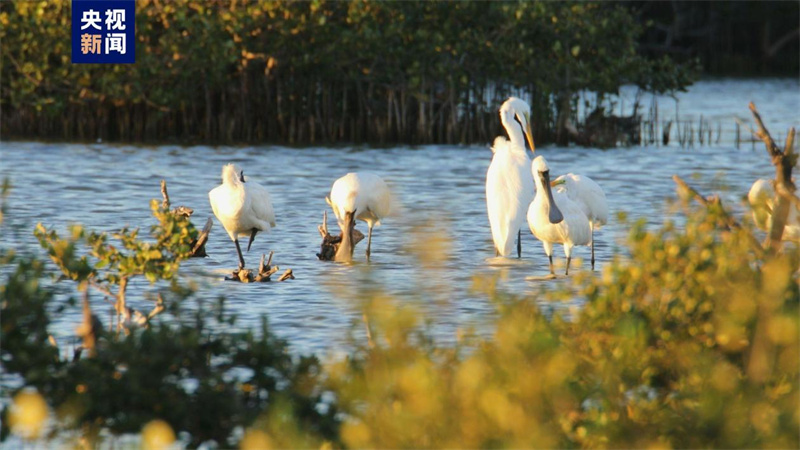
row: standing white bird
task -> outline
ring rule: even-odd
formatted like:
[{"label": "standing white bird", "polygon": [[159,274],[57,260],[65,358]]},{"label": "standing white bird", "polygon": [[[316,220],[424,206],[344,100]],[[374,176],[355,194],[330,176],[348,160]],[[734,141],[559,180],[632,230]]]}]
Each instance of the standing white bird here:
[{"label": "standing white bird", "polygon": [[549,168],[543,156],[539,156],[532,162],[532,172],[537,188],[535,197],[528,210],[527,217],[529,226],[532,232],[542,243],[550,264],[550,272],[554,275],[552,255],[553,245],[557,243],[563,244],[567,259],[566,270],[568,276],[572,247],[576,245],[589,245],[591,240],[590,221],[578,203],[573,201],[565,192],[553,192],[550,183]]},{"label": "standing white bird", "polygon": [[527,209],[533,199],[534,187],[530,172],[531,160],[525,148],[526,137],[532,151],[535,151],[530,124],[530,106],[520,98],[510,97],[500,108],[501,122],[509,136],[510,140],[502,136],[496,138],[492,148],[493,158],[486,175],[486,197],[488,216],[494,243],[497,254],[505,257],[511,254],[515,235],[517,238],[517,255],[521,257],[521,230]]},{"label": "standing white bird", "polygon": [[274,212],[269,193],[263,186],[245,177],[242,170],[233,164],[226,164],[222,170],[222,184],[213,189],[209,193],[210,204],[215,215],[221,223],[235,244],[239,259],[239,269],[244,268],[245,263],[238,239],[240,235],[250,235],[247,251],[249,251],[256,234],[260,231],[267,231],[276,226]]},{"label": "standing white bird", "polygon": [[599,229],[608,222],[608,209],[606,196],[602,188],[593,180],[586,176],[569,173],[569,174],[559,176],[551,185],[557,186],[556,192],[565,193],[570,199],[578,204],[589,220],[590,224],[591,238],[591,266],[593,271],[595,266],[595,257],[593,233],[595,229]]},{"label": "standing white bird", "polygon": [[[331,189],[330,196],[325,199],[333,210],[343,234],[348,234],[351,226],[346,223],[347,213],[354,213],[354,220],[361,220],[366,222],[368,226],[368,242],[366,252],[368,260],[371,253],[371,240],[373,227],[381,225],[381,220],[391,212],[392,206],[392,197],[387,185],[381,177],[372,173],[359,172],[357,173],[349,173],[335,181]],[[351,256],[353,248],[349,249]],[[340,259],[337,251],[337,261]]]},{"label": "standing white bird", "polygon": [[[754,182],[748,194],[748,201],[751,205],[753,218],[756,225],[759,229],[769,232],[772,225],[772,216],[775,194],[771,181],[763,179],[759,179]],[[788,241],[800,242],[800,217],[796,208],[790,204],[789,212],[783,234],[782,239]]]}]

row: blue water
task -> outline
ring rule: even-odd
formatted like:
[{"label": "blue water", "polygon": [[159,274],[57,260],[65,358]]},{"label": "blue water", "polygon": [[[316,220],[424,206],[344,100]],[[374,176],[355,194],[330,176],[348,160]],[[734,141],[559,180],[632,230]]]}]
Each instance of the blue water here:
[{"label": "blue water", "polygon": [[[499,289],[514,294],[535,296],[555,283],[525,279],[548,274],[547,260],[540,245],[527,229],[523,230],[523,259],[500,264],[495,261],[485,206],[484,179],[492,154],[487,145],[402,147],[375,149],[363,147],[328,148],[139,146],[104,144],[59,144],[32,142],[2,142],[0,149],[0,178],[9,177],[14,185],[0,237],[3,245],[45,256],[30,232],[37,221],[63,232],[70,223],[81,223],[92,229],[113,232],[124,226],[148,228],[152,221],[148,201],[160,198],[159,181],[166,178],[173,204],[194,207],[193,221],[200,227],[212,214],[206,193],[220,183],[221,166],[232,161],[242,166],[248,176],[265,186],[272,194],[278,226],[271,234],[259,234],[246,260],[255,267],[261,254],[275,251],[274,263],[293,270],[297,278],[289,282],[247,285],[223,281],[223,275],[238,265],[234,245],[216,220],[207,247],[210,258],[187,261],[182,268],[184,280],[196,286],[197,297],[209,301],[225,295],[229,311],[239,315],[241,327],[257,325],[259,315],[267,314],[275,334],[288,339],[294,352],[325,354],[346,352],[346,337],[354,322],[361,321],[357,294],[370,288],[420,307],[431,324],[431,333],[441,342],[452,342],[458,330],[485,324],[495,311],[484,293],[472,288],[475,275],[499,275]],[[665,200],[674,197],[673,174],[679,174],[705,194],[720,193],[725,203],[740,211],[749,186],[756,179],[774,173],[762,145],[734,147],[731,139],[709,147],[640,147],[607,149],[542,147],[535,153],[545,155],[554,174],[573,172],[590,176],[604,187],[612,214],[608,225],[596,234],[598,270],[616,253],[623,253],[627,229],[617,221],[615,213],[625,212],[631,220],[642,217],[656,227],[669,215]],[[335,179],[351,171],[372,171],[386,178],[403,207],[374,231],[372,262],[366,265],[363,244],[357,248],[355,265],[320,262],[315,256],[321,240],[317,228],[327,206],[324,199]],[[733,115],[749,121],[747,103],[752,95],[774,135],[785,135],[787,127],[800,125],[800,91],[797,80],[723,81],[701,82],[679,97],[680,112],[720,120],[727,129],[734,127]],[[80,308],[73,308],[56,319],[52,332],[62,342],[74,341],[74,327],[80,320]],[[136,295],[152,289],[144,280],[130,286],[129,300],[136,309],[149,310],[153,305]],[[588,270],[588,248],[576,248],[574,255],[587,258],[582,265],[575,264],[574,273]],[[108,307],[95,295],[100,316],[108,325]],[[546,307],[562,308],[581,305],[579,299]],[[61,282],[62,298],[71,294],[71,286]],[[557,248],[556,259],[563,262],[563,253]],[[331,219],[331,232],[339,232]]]}]

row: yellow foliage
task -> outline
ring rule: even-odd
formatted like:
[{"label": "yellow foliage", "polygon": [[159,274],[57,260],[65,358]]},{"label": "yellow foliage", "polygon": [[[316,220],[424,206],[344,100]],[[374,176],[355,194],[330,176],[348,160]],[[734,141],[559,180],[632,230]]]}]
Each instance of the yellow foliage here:
[{"label": "yellow foliage", "polygon": [[169,447],[175,442],[175,434],[169,424],[161,420],[154,420],[147,423],[142,430],[142,448],[148,450],[161,450]]},{"label": "yellow foliage", "polygon": [[31,390],[25,390],[16,395],[13,399],[9,416],[9,424],[13,433],[23,438],[33,440],[40,437],[49,416],[49,409],[44,399],[38,392]]},{"label": "yellow foliage", "polygon": [[[355,342],[358,349],[350,359],[329,363],[329,382],[348,418],[341,428],[342,444],[352,448],[435,447],[482,448],[489,447],[534,448],[550,447],[615,448],[753,447],[798,446],[798,328],[798,255],[793,252],[765,259],[754,252],[744,230],[722,230],[716,211],[691,211],[684,229],[668,224],[658,231],[647,231],[642,223],[632,224],[629,258],[616,257],[599,276],[574,277],[563,286],[535,298],[519,298],[500,291],[495,277],[474,277],[472,291],[485,294],[498,308],[492,337],[457,341],[455,348],[437,346],[421,331],[422,317],[414,308],[377,292],[363,294],[361,301],[370,320],[372,343]],[[572,320],[544,316],[537,306],[544,301],[556,301],[577,291],[584,305],[570,312]],[[438,244],[435,258],[418,248],[420,259],[446,260],[448,244]],[[438,242],[443,236],[425,236],[423,230],[414,240]]]}]

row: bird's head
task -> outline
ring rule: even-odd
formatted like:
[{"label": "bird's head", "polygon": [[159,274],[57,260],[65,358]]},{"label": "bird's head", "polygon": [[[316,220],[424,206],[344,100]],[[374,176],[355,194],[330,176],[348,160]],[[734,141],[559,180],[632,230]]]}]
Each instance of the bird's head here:
[{"label": "bird's head", "polygon": [[554,199],[550,182],[549,167],[544,157],[542,156],[537,156],[532,163],[532,170],[534,178],[537,182],[538,189],[542,189],[544,196],[546,206],[547,205],[549,222],[553,224],[558,224],[563,220],[563,216]]},{"label": "bird's head", "polygon": [[542,156],[537,156],[532,163],[533,175],[537,177],[537,174],[545,172],[549,172],[549,167],[544,157]]},{"label": "bird's head", "polygon": [[222,177],[223,183],[228,184],[234,184],[244,182],[243,170],[234,164],[226,164],[222,170]]},{"label": "bird's head", "polygon": [[530,107],[526,101],[516,97],[510,97],[501,105],[500,112],[501,121],[507,128],[510,126],[516,126],[520,127],[522,132],[531,148],[531,151],[535,151],[530,118],[531,112]]}]

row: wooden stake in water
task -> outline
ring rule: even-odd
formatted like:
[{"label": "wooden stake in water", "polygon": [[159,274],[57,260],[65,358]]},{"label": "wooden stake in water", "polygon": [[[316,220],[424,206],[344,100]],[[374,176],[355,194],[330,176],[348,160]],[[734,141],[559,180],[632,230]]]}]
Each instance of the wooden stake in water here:
[{"label": "wooden stake in water", "polygon": [[735,144],[737,149],[739,149],[740,145],[740,128],[738,122],[736,124],[736,131]]}]

